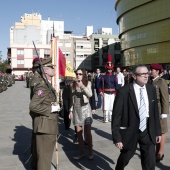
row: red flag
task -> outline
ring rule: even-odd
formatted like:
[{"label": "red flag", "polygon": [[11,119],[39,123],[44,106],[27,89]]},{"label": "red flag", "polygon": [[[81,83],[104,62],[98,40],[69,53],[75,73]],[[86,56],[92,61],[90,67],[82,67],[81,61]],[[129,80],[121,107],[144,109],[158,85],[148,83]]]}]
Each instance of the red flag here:
[{"label": "red flag", "polygon": [[59,75],[61,76],[65,76],[66,62],[65,54],[64,56],[62,52],[60,49],[61,48],[57,48],[59,49],[58,53],[59,57],[58,56],[59,60]]}]

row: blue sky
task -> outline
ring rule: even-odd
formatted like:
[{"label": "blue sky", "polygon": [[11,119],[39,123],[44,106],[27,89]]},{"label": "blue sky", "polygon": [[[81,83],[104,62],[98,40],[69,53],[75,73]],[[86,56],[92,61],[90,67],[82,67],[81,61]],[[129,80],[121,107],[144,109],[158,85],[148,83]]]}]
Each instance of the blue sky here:
[{"label": "blue sky", "polygon": [[105,27],[111,27],[113,30],[113,34],[118,34],[118,27],[116,23],[116,13],[114,8],[115,0],[87,0],[83,1],[79,0],[6,0],[1,3],[0,16],[0,51],[2,51],[2,58],[6,60],[7,54],[7,47],[9,47],[9,33],[10,27],[14,25],[15,22],[20,22],[20,17],[25,13],[31,14],[32,13],[40,13],[43,20],[47,20],[49,16],[51,20],[59,20],[64,21],[64,26],[65,30],[73,31],[74,35],[75,34],[81,35],[85,33],[85,27],[93,24],[94,32],[97,32],[98,28]]}]

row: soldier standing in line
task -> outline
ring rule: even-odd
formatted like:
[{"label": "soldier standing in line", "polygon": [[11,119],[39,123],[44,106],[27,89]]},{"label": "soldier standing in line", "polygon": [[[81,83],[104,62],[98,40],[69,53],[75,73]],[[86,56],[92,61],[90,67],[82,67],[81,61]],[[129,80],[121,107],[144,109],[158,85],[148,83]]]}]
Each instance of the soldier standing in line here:
[{"label": "soldier standing in line", "polygon": [[[50,170],[51,168],[51,162],[58,132],[58,114],[57,116],[58,107],[53,104],[56,100],[56,96],[55,91],[51,85],[52,79],[54,75],[54,68],[53,70],[54,65],[52,63],[52,58],[48,58],[48,59],[42,61],[43,69],[44,70],[40,75],[38,84],[35,85],[33,89],[33,94],[31,102],[29,107],[31,111],[35,118],[34,119],[34,123],[33,130],[35,134],[36,141],[37,163],[37,169],[40,170]],[[40,69],[42,70],[42,66]]]},{"label": "soldier standing in line", "polygon": [[162,132],[162,137],[161,142],[156,145],[156,161],[159,162],[164,159],[164,148],[166,140],[166,135],[164,135],[168,132],[167,119],[167,115],[169,112],[169,100],[168,87],[166,82],[163,78],[159,77],[159,75],[162,69],[162,65],[158,64],[152,64],[150,65],[151,71],[151,76],[153,77],[153,81],[152,83],[156,88],[157,97],[158,101],[158,107],[160,119],[161,126]]},{"label": "soldier standing in line", "polygon": [[12,74],[12,84],[15,84],[15,74]]},{"label": "soldier standing in line", "polygon": [[118,81],[117,76],[112,73],[114,66],[112,63],[112,57],[109,53],[108,55],[108,61],[105,66],[106,70],[107,70],[106,74],[101,77],[100,86],[99,90],[101,95],[103,98],[103,109],[104,123],[108,123],[107,122],[112,120],[112,113],[113,105],[116,93],[116,91],[118,88]]},{"label": "soldier standing in line", "polygon": [[[32,70],[33,74],[32,78],[30,82],[30,100],[31,100],[34,94],[34,87],[36,87],[36,86],[41,80],[41,76],[42,72],[41,74],[40,64],[40,60],[41,60],[42,63],[43,58],[40,58],[40,59],[37,57],[33,60],[32,65],[33,65]],[[35,134],[33,130],[32,134],[31,147],[32,160],[31,163],[32,168],[35,169],[37,168],[37,159],[36,144],[36,137],[35,139],[36,132]],[[34,129],[34,124],[35,116],[34,111],[33,113],[30,109],[30,115],[32,119],[32,129]]]}]

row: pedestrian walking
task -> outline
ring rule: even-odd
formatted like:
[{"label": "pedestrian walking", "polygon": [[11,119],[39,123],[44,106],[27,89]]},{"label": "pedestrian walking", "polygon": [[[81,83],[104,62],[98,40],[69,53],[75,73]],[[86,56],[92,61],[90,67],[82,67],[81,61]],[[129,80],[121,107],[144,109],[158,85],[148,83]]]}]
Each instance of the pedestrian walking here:
[{"label": "pedestrian walking", "polygon": [[65,84],[63,89],[62,96],[63,105],[64,119],[65,129],[68,130],[69,130],[71,122],[71,120],[69,118],[69,112],[72,105],[72,91],[71,86],[69,80],[65,80]]},{"label": "pedestrian walking", "polygon": [[117,67],[116,71],[117,70],[116,76],[117,74],[118,84],[118,89],[122,87],[123,85],[124,87],[125,82],[123,73],[121,73],[120,67]]},{"label": "pedestrian walking", "polygon": [[83,126],[86,135],[86,139],[89,147],[89,153],[88,157],[89,159],[93,159],[92,140],[91,129],[91,125],[93,121],[92,116],[91,108],[89,102],[89,98],[92,96],[91,83],[88,79],[85,70],[81,69],[78,69],[76,72],[76,81],[74,81],[72,87],[73,105],[70,110],[70,112],[69,117],[72,118],[73,122],[73,124],[76,128],[76,132],[78,140],[79,146],[79,154],[73,158],[77,160],[78,160],[84,157],[85,157],[84,147],[83,136]]},{"label": "pedestrian walking", "polygon": [[95,83],[95,87],[98,101],[97,102],[97,109],[101,108],[102,106],[102,101],[100,91],[99,92],[101,78],[102,76],[100,72],[102,71],[98,68],[96,70]]},{"label": "pedestrian walking", "polygon": [[116,147],[120,149],[120,154],[118,158],[115,170],[123,170],[130,160],[134,156],[138,143],[140,147],[141,159],[142,170],[155,170],[155,147],[156,143],[160,143],[161,139],[161,130],[158,111],[158,105],[157,101],[156,90],[154,86],[147,83],[149,74],[147,67],[143,65],[139,65],[134,68],[133,75],[134,82],[126,85],[118,90],[115,101],[113,109],[112,124],[111,126],[112,130],[112,135],[113,141]]}]

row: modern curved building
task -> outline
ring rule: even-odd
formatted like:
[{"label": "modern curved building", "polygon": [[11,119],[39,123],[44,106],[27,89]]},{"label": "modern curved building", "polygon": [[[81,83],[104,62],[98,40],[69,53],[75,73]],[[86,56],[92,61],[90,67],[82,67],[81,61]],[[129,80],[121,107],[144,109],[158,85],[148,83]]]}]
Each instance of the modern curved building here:
[{"label": "modern curved building", "polygon": [[117,0],[115,5],[115,9],[117,12],[117,23],[119,26],[119,37],[121,41],[121,46],[123,54],[123,66],[131,66],[139,64],[161,63],[170,68],[170,65],[168,66],[170,62],[170,0]]}]

